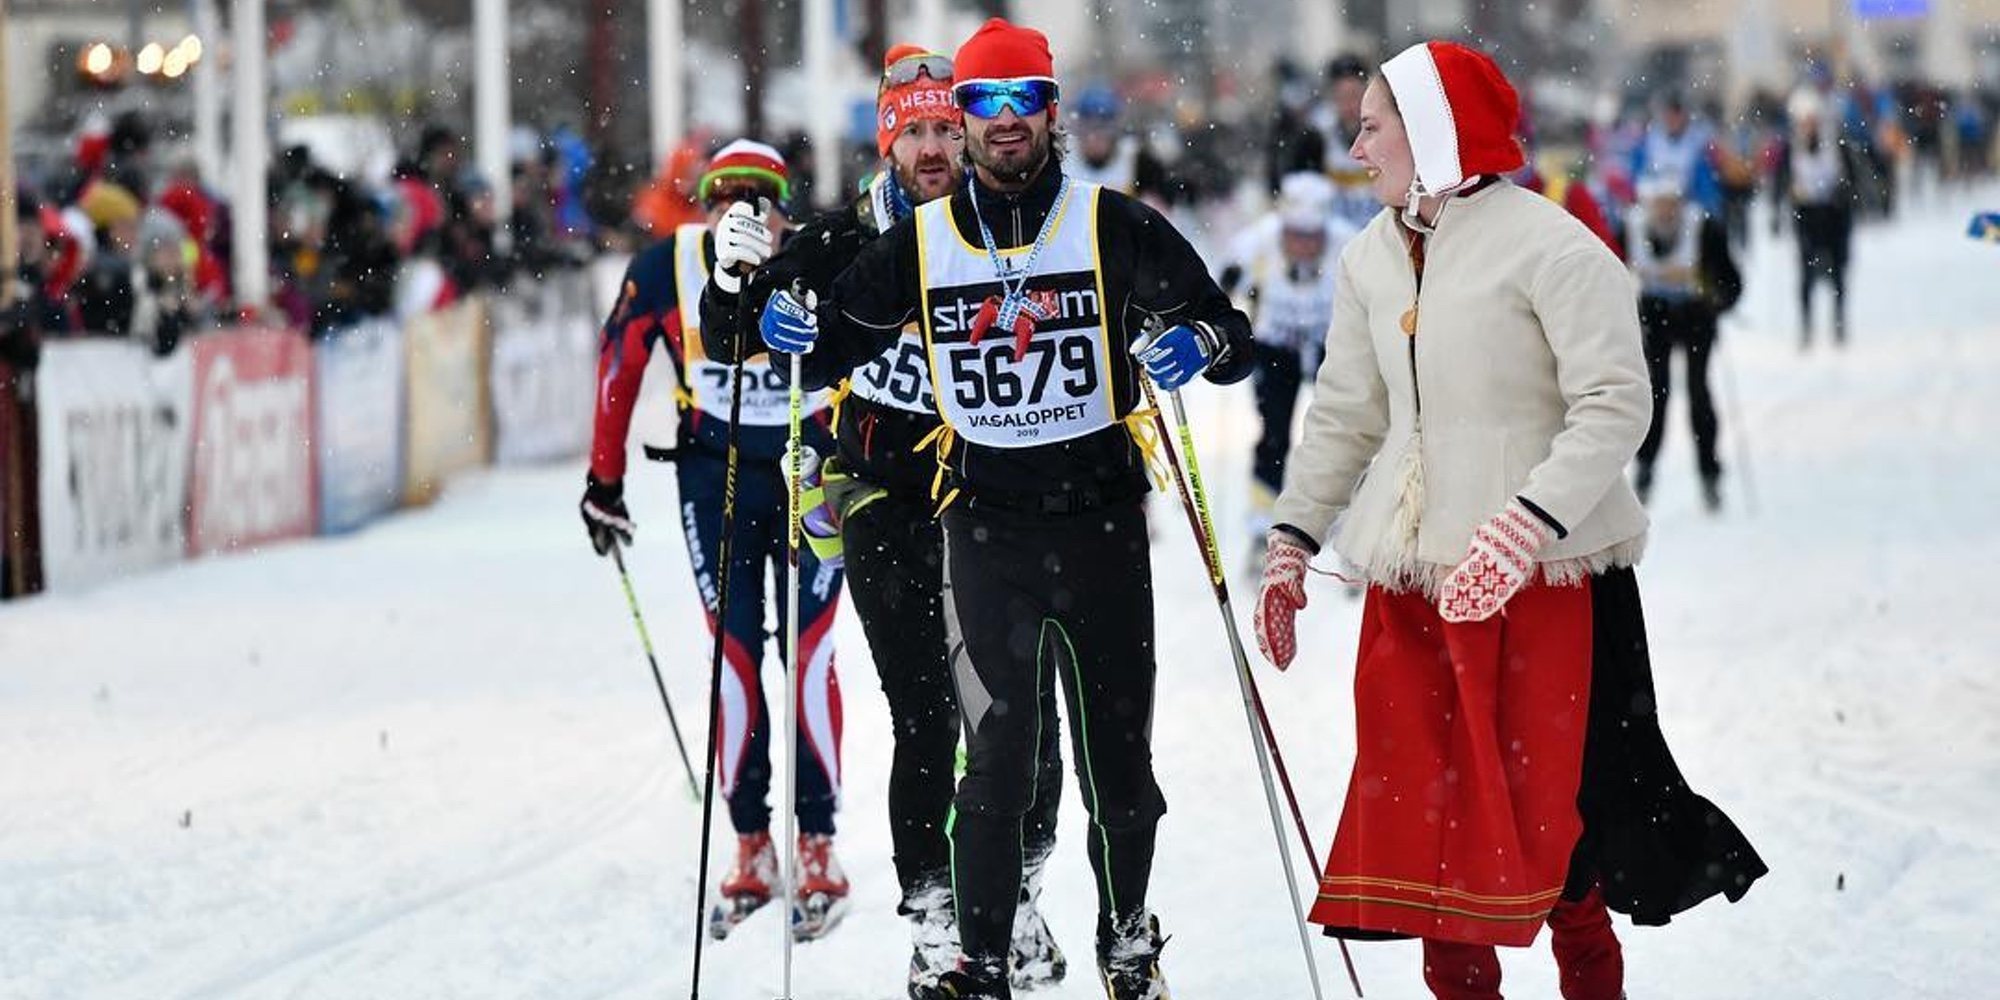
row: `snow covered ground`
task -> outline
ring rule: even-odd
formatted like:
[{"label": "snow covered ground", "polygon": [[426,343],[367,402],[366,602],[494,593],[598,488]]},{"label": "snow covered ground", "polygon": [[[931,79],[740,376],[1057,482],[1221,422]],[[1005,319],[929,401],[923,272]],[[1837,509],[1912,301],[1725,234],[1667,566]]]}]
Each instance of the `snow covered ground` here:
[{"label": "snow covered ground", "polygon": [[[346,537],[186,565],[95,589],[0,606],[0,997],[640,998],[686,993],[699,807],[689,799],[611,566],[590,554],[574,514],[578,468],[493,471],[454,484],[438,504]],[[1665,725],[1690,778],[1737,819],[1773,868],[1740,906],[1710,903],[1665,928],[1625,932],[1633,997],[1965,998],[2000,984],[2000,589],[2000,321],[2000,249],[1961,237],[1966,210],[2000,202],[1991,189],[1862,233],[1856,253],[1853,344],[1799,352],[1791,244],[1762,242],[1751,260],[1749,296],[1724,333],[1729,508],[1718,518],[1702,514],[1681,413],[1663,462],[1645,583]],[[1307,993],[1219,624],[1178,513],[1162,503],[1156,564],[1163,657],[1156,755],[1171,810],[1162,827],[1153,900],[1173,938],[1165,961],[1179,997],[1304,997]],[[887,718],[857,623],[840,624],[847,703],[847,788],[840,850],[855,884],[855,910],[834,938],[798,950],[798,998],[898,998],[908,942],[895,902],[884,811]],[[1321,584],[1303,623],[1301,667],[1260,675],[1322,847],[1331,834],[1352,740],[1348,689],[1357,605]],[[707,648],[677,529],[671,479],[655,466],[634,475],[632,505],[642,527],[633,567],[684,725],[700,733]],[[1045,904],[1075,967],[1053,999],[1100,996],[1089,967],[1092,906],[1074,793]],[[1224,523],[1239,525],[1253,418],[1247,388],[1190,392]],[[776,995],[778,920],[766,913],[710,953],[704,996],[732,1000]],[[1354,950],[1370,998],[1423,997],[1413,944],[1366,944]],[[1553,964],[1544,947],[1505,956],[1511,996],[1555,997]],[[1318,943],[1329,998],[1346,994],[1335,951]]]}]

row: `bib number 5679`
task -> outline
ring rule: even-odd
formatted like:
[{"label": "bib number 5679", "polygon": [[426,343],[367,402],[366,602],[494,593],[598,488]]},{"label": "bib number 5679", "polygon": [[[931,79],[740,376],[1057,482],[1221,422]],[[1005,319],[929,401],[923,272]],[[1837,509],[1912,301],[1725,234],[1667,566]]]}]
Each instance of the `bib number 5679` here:
[{"label": "bib number 5679", "polygon": [[[1047,339],[1031,341],[1022,362],[1013,361],[1014,344],[1009,340],[978,347],[966,346],[953,349],[948,360],[956,404],[967,410],[990,406],[1004,408],[1042,403],[1052,380],[1070,398],[1088,397],[1100,385],[1089,335],[1074,335],[1057,341]],[[1059,367],[1063,376],[1055,379]]]}]

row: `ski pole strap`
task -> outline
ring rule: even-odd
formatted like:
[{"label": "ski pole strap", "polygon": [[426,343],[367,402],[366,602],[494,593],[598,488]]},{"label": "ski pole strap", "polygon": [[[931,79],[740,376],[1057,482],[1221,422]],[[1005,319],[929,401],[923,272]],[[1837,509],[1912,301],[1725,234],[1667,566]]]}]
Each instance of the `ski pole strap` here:
[{"label": "ski pole strap", "polygon": [[667,463],[677,462],[680,449],[676,447],[672,448],[664,448],[648,444],[643,444],[642,449],[645,458],[651,461]]}]

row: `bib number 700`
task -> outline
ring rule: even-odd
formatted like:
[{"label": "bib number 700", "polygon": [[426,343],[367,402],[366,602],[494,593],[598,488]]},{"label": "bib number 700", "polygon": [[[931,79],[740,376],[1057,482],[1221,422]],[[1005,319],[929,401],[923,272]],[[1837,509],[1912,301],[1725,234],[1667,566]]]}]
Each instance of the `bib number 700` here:
[{"label": "bib number 700", "polygon": [[[1022,362],[1013,361],[1014,343],[1010,337],[985,346],[961,346],[952,349],[948,360],[955,402],[966,410],[1041,404],[1052,380],[1067,397],[1074,399],[1088,397],[1100,386],[1091,336],[1080,332],[1057,341],[1045,339],[1031,341]],[[1063,374],[1056,380],[1058,366]]]},{"label": "bib number 700", "polygon": [[[761,373],[754,368],[744,371],[744,383],[747,392],[787,392],[790,385],[774,366],[768,366]],[[716,392],[726,394],[731,389],[734,379],[733,369],[719,365],[706,367],[702,374],[705,379],[714,383],[713,387]]]}]

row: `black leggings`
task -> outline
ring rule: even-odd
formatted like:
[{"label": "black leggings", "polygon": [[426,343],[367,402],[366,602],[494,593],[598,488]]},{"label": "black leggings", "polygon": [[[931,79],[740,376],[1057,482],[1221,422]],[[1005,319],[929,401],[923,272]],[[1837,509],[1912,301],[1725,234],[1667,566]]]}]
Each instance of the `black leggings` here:
[{"label": "black leggings", "polygon": [[1136,501],[1068,516],[1025,516],[955,508],[945,513],[945,620],[970,756],[948,829],[963,950],[975,961],[1005,962],[1017,900],[1023,859],[1023,818],[1039,795],[1040,749],[1056,724],[1050,701],[1059,678],[1063,690],[1074,764],[1091,822],[1087,850],[1097,881],[1100,941],[1114,916],[1127,918],[1144,910],[1157,824],[1166,807],[1153,775],[1150,746],[1155,670],[1149,539],[1142,504]]},{"label": "black leggings", "polygon": [[1850,209],[1835,205],[1800,204],[1796,209],[1797,239],[1801,259],[1800,276],[1801,324],[1809,339],[1812,290],[1822,277],[1831,284],[1834,296],[1834,328],[1836,339],[1844,339],[1846,275],[1851,240],[1852,218]]},{"label": "black leggings", "polygon": [[1253,462],[1253,479],[1274,495],[1282,490],[1284,470],[1303,373],[1301,357],[1297,350],[1258,343],[1255,347],[1256,366],[1253,376],[1256,400],[1262,424],[1261,435],[1255,447]]},{"label": "black leggings", "polygon": [[[886,493],[849,513],[842,526],[848,589],[865,631],[892,720],[894,745],[888,784],[888,804],[895,868],[906,906],[915,895],[950,882],[950,848],[943,832],[954,792],[956,750],[960,731],[958,705],[950,674],[942,602],[942,530],[927,501]],[[1062,783],[1060,745],[1052,727],[1045,736],[1034,801],[1023,823],[1027,851],[1044,856],[1053,846]],[[1046,709],[1055,711],[1052,692]]]},{"label": "black leggings", "polygon": [[1716,337],[1715,319],[1705,306],[1698,303],[1676,303],[1648,296],[1641,299],[1640,310],[1643,325],[1645,358],[1653,388],[1653,413],[1651,425],[1636,455],[1642,469],[1651,470],[1664,438],[1667,406],[1671,393],[1671,357],[1676,350],[1683,352],[1685,384],[1700,473],[1705,481],[1714,481],[1721,473],[1717,452],[1718,421],[1710,386],[1708,370]]}]

